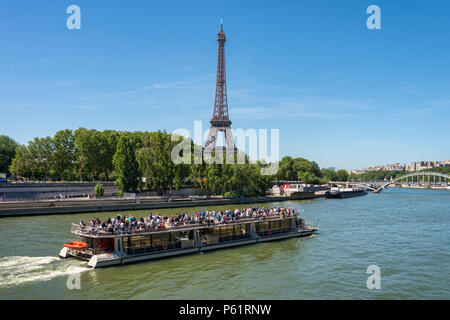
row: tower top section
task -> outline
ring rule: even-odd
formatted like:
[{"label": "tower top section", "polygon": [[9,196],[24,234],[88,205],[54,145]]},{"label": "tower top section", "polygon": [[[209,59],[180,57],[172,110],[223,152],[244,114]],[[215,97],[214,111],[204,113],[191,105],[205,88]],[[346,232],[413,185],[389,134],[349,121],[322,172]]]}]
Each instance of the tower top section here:
[{"label": "tower top section", "polygon": [[224,32],[223,31],[223,17],[221,17],[221,21],[220,30],[218,33],[217,40],[220,41],[224,41],[224,42],[226,41],[226,37]]}]

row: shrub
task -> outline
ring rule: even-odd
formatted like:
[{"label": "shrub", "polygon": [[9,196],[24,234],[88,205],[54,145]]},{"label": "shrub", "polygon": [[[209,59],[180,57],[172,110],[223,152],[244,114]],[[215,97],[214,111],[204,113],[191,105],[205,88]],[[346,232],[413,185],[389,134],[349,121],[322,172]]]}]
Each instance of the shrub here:
[{"label": "shrub", "polygon": [[95,187],[94,190],[94,195],[97,197],[103,197],[104,195],[104,188],[103,184],[98,183]]}]

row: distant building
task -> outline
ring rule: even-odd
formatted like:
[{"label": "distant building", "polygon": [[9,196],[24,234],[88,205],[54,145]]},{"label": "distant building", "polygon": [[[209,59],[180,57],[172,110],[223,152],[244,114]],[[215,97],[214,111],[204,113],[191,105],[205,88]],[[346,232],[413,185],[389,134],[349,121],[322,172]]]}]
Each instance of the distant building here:
[{"label": "distant building", "polygon": [[446,160],[444,161],[422,161],[412,162],[408,165],[404,165],[399,163],[393,164],[383,165],[379,165],[361,169],[351,170],[347,171],[351,174],[354,173],[358,174],[367,172],[383,170],[384,171],[407,171],[412,172],[424,170],[429,169],[436,167],[450,167],[450,160]]}]

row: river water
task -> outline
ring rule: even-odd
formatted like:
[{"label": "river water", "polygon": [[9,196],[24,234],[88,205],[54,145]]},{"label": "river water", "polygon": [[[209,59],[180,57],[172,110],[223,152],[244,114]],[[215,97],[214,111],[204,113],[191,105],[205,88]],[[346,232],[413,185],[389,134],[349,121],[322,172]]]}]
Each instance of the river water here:
[{"label": "river water", "polygon": [[[0,299],[290,299],[450,299],[450,191],[390,188],[382,193],[353,198],[336,200],[321,199],[260,204],[263,206],[287,206],[306,211],[302,214],[308,221],[319,222],[320,232],[313,236],[259,244],[198,254],[194,254],[128,265],[100,269],[88,270],[85,262],[72,259],[59,259],[57,255],[63,243],[75,239],[68,232],[71,222],[88,221],[94,214],[86,214],[9,218],[0,219]],[[370,265],[379,266],[381,273],[381,289],[368,290],[366,282],[369,276],[366,272]],[[79,274],[81,289],[68,290],[67,281]],[[193,213],[196,208],[152,210],[164,214],[183,212]],[[95,215],[102,219],[117,213],[100,213]],[[149,212],[135,212],[135,217]]]}]

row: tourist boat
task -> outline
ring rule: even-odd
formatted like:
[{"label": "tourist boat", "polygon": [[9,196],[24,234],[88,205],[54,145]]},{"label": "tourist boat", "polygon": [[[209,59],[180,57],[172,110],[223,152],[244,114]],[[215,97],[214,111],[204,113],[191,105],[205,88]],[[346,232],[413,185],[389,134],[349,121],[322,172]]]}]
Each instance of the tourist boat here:
[{"label": "tourist boat", "polygon": [[319,230],[296,214],[286,216],[279,215],[256,218],[241,218],[234,222],[209,224],[198,224],[170,227],[162,231],[145,231],[119,232],[115,234],[111,232],[101,231],[94,232],[89,227],[72,224],[71,233],[81,238],[86,245],[84,248],[74,248],[70,246],[64,246],[59,253],[60,258],[76,257],[87,260],[90,268],[104,267],[185,254],[250,244],[254,244],[267,241],[309,236]]},{"label": "tourist boat", "polygon": [[363,188],[342,188],[336,187],[326,191],[325,193],[325,197],[328,198],[345,198],[361,196],[366,195],[368,192]]}]

